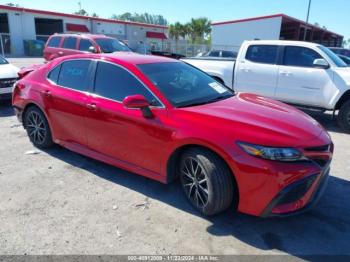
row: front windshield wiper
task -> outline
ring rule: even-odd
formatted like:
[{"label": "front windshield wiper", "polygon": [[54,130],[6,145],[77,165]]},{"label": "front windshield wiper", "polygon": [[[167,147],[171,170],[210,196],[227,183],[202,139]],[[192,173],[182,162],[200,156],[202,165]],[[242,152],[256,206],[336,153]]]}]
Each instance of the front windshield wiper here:
[{"label": "front windshield wiper", "polygon": [[229,98],[235,95],[231,93],[228,95],[222,95],[215,97],[215,98],[203,101],[191,103],[179,106],[178,106],[179,108],[188,107],[196,106],[212,103]]}]

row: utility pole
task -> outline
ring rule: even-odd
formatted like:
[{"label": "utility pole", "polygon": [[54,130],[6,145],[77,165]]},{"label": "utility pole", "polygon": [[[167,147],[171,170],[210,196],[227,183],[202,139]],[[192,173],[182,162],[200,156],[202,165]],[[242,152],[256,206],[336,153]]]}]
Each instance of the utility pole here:
[{"label": "utility pole", "polygon": [[[312,0],[309,0],[308,10],[307,12],[306,25],[307,23],[308,25],[310,12]],[[306,41],[307,31],[307,27],[305,27],[304,32],[304,41]]]},{"label": "utility pole", "polygon": [[79,12],[82,8],[81,2],[78,2],[79,8]]}]

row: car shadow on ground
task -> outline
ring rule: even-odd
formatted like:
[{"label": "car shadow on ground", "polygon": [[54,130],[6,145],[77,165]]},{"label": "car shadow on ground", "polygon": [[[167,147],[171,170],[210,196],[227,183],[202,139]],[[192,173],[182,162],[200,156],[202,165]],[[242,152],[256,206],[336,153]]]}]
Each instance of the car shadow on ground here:
[{"label": "car shadow on ground", "polygon": [[307,255],[350,255],[350,182],[336,177],[330,177],[329,183],[324,195],[316,207],[300,215],[282,218],[260,218],[237,213],[230,210],[213,217],[203,217],[193,208],[186,199],[178,182],[169,185],[165,185],[102,163],[69,151],[58,146],[47,151],[47,153],[69,164],[87,171],[99,177],[143,194],[151,199],[155,199],[181,210],[198,216],[209,221],[211,225],[207,228],[207,232],[215,236],[221,236],[232,237],[261,250],[277,250],[309,260]]},{"label": "car shadow on ground", "polygon": [[15,113],[12,107],[11,102],[12,101],[8,101],[4,100],[6,101],[0,101],[0,117],[7,117],[15,115]]}]

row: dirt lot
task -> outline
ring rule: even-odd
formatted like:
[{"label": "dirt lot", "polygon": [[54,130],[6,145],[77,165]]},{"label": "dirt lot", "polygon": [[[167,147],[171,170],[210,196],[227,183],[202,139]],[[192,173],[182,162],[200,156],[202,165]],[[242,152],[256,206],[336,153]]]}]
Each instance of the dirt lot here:
[{"label": "dirt lot", "polygon": [[[335,143],[335,153],[329,185],[319,205],[314,209],[302,215],[280,219],[261,219],[229,211],[212,218],[202,217],[189,205],[182,192],[179,184],[164,185],[93,160],[59,147],[46,151],[37,151],[30,143],[23,128],[18,123],[9,104],[0,104],[0,254],[202,254],[288,254],[299,257],[306,255],[327,254],[350,254],[350,135],[341,133],[332,121],[330,115],[314,115],[329,131]],[[15,60],[18,65],[35,63],[40,60]]]}]

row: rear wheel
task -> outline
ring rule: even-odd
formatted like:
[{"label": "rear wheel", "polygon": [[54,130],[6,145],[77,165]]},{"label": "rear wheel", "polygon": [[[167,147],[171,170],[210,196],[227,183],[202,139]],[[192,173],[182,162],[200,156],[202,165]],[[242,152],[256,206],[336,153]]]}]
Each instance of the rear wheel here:
[{"label": "rear wheel", "polygon": [[39,108],[32,106],[26,112],[24,118],[24,122],[28,136],[33,145],[40,148],[48,148],[52,146],[54,144],[52,140],[52,137],[49,125],[47,120],[45,116]]},{"label": "rear wheel", "polygon": [[199,148],[194,148],[187,151],[182,155],[180,167],[180,177],[182,186],[187,197],[193,206],[198,210],[205,215],[213,215],[222,212],[230,206],[236,194],[236,189],[232,175],[225,162],[215,154],[207,150]]},{"label": "rear wheel", "polygon": [[346,102],[341,106],[338,116],[338,123],[339,125],[345,132],[350,133],[350,100]]}]

